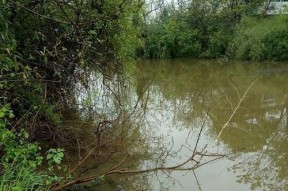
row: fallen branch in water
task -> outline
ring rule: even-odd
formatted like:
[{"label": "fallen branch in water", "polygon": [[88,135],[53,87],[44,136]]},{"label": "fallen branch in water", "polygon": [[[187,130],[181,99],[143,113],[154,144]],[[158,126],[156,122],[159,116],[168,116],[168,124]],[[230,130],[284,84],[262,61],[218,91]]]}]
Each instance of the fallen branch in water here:
[{"label": "fallen branch in water", "polygon": [[[116,165],[115,166],[104,173],[98,175],[85,177],[76,179],[66,183],[58,183],[56,187],[52,188],[52,190],[56,191],[69,187],[73,185],[84,183],[91,181],[99,177],[106,176],[114,174],[129,175],[133,175],[147,173],[161,171],[181,171],[194,170],[200,167],[209,163],[217,160],[224,157],[226,155],[212,154],[203,154],[199,152],[197,152],[193,154],[193,155],[183,162],[177,165],[168,167],[157,167],[149,169],[139,170],[130,170],[125,168],[117,169],[129,158],[129,154]],[[216,157],[212,159],[200,164],[199,162],[194,159],[197,156]],[[190,162],[196,162],[190,167],[183,167]]]},{"label": "fallen branch in water", "polygon": [[82,160],[71,170],[58,182],[53,185],[52,187],[56,187],[57,186],[62,182],[64,182],[67,178],[67,177],[73,173],[87,160],[91,155],[97,147],[96,147],[92,149],[91,149],[89,153],[87,154],[83,160]]},{"label": "fallen branch in water", "polygon": [[229,118],[222,128],[217,137],[215,141],[215,145],[216,144],[219,138],[224,130],[229,124],[231,120],[232,119],[239,108],[241,104],[246,96],[251,87],[255,84],[258,79],[254,80],[246,90],[241,98],[240,99],[240,95],[239,93],[235,87],[233,84],[233,86],[234,90],[235,88],[240,100],[239,101],[236,107],[233,111]]},{"label": "fallen branch in water", "polygon": [[[206,152],[206,146],[199,151],[197,149],[204,126],[207,119],[208,114],[209,110],[208,110],[205,118],[202,124],[194,147],[190,157],[183,161],[178,164],[172,166],[168,166],[160,165],[156,165],[156,167],[147,169],[139,170],[135,170],[123,167],[123,165],[131,155],[127,155],[113,167],[103,172],[96,175],[83,177],[79,178],[78,176],[71,180],[67,180],[67,177],[72,173],[87,160],[87,159],[91,154],[94,150],[92,149],[86,156],[83,160],[78,163],[78,165],[65,176],[57,183],[50,188],[55,191],[61,190],[75,185],[89,182],[101,177],[115,174],[128,175],[135,175],[139,174],[155,172],[160,171],[192,171],[200,167],[209,163],[217,160],[224,157],[226,155],[216,154],[210,154]],[[204,157],[212,157],[212,159],[205,161],[202,164],[201,159]]]}]

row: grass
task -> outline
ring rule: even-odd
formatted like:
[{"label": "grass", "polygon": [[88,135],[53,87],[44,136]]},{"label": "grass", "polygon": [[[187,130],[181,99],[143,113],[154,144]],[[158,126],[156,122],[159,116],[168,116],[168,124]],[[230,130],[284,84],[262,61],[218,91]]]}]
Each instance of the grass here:
[{"label": "grass", "polygon": [[3,164],[2,162],[3,169],[1,173],[0,180],[0,190],[3,191],[39,191],[48,190],[47,186],[45,184],[45,180],[47,180],[47,175],[40,173],[35,170],[35,168],[27,166],[24,162],[19,163],[17,164],[13,163],[9,164],[4,162]]}]

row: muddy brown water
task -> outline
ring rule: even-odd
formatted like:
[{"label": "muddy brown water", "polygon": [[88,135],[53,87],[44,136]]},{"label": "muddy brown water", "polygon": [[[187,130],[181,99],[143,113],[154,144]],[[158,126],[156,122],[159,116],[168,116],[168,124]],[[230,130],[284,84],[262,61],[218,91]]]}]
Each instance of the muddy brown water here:
[{"label": "muddy brown water", "polygon": [[[193,171],[161,171],[144,174],[132,177],[122,176],[112,176],[109,180],[98,184],[98,190],[185,190],[219,191],[278,190],[288,190],[288,112],[288,63],[268,63],[233,62],[223,64],[216,60],[162,60],[138,61],[135,71],[127,73],[125,78],[112,76],[105,80],[101,77],[92,77],[89,90],[83,91],[76,96],[81,102],[80,110],[84,112],[88,105],[93,105],[89,110],[94,110],[97,119],[119,121],[119,116],[129,121],[129,129],[136,129],[127,136],[129,144],[120,148],[126,153],[135,154],[133,161],[127,161],[127,168],[133,166],[133,170],[152,168],[158,165],[165,166],[171,166],[179,164],[189,158],[195,147],[201,127],[203,128],[196,150],[205,153],[224,154],[225,157],[204,165]],[[200,164],[211,159],[211,157],[202,157]],[[113,126],[106,125],[110,133],[115,131]],[[186,166],[196,164],[191,161]],[[163,153],[169,153],[165,158]],[[194,160],[200,160],[199,156]]]}]

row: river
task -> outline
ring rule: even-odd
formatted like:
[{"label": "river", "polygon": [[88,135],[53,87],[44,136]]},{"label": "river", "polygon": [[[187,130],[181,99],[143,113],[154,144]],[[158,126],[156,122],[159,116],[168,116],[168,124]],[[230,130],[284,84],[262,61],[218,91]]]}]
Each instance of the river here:
[{"label": "river", "polygon": [[[153,168],[175,166],[190,158],[192,152],[197,151],[203,153],[182,167],[194,166],[197,162],[204,165],[194,170],[176,171],[168,170],[153,172],[132,176],[113,175],[97,184],[98,190],[185,190],[219,191],[228,190],[238,191],[259,190],[288,190],[288,95],[288,63],[262,63],[240,62],[223,63],[219,61],[182,59],[184,60],[149,60],[139,61],[134,69],[125,73],[124,77],[108,73],[104,75],[91,73],[89,87],[84,88],[79,85],[76,96],[80,106],[81,116],[87,119],[85,125],[76,123],[70,119],[66,121],[65,125],[80,129],[84,137],[83,144],[93,141],[106,143],[82,170],[82,175],[97,173],[106,167],[100,162],[93,166],[93,161],[100,160],[108,166],[113,167],[105,157],[118,162],[129,153],[129,157],[123,164],[126,169],[140,170]],[[213,161],[216,156],[225,156]],[[89,133],[94,135],[87,137]],[[80,150],[78,154],[80,159]]]}]

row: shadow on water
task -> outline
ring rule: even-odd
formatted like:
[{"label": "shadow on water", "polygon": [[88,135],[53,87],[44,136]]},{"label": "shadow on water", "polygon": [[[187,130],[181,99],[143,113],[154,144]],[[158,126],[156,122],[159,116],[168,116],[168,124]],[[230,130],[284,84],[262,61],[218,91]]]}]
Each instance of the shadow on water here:
[{"label": "shadow on water", "polygon": [[[89,86],[85,88],[79,85],[75,87],[76,102],[78,106],[78,115],[67,113],[67,120],[63,125],[77,132],[78,147],[73,149],[67,162],[76,165],[93,149],[93,152],[77,172],[80,177],[96,175],[100,175],[119,164],[125,157],[130,157],[121,164],[122,169],[138,170],[177,165],[184,161],[196,150],[202,154],[195,158],[188,164],[204,164],[211,159],[204,156],[211,153],[226,154],[227,157],[202,166],[193,171],[176,171],[168,170],[131,176],[116,175],[106,176],[94,180],[94,184],[101,190],[232,190],[288,190],[288,173],[286,166],[288,159],[287,141],[288,125],[288,85],[287,64],[268,64],[229,63],[222,65],[215,61],[183,60],[165,61],[139,61],[136,74],[116,75],[112,75],[108,78],[92,71],[89,80]],[[257,80],[240,104],[241,97],[255,79]],[[198,136],[201,129],[202,132],[198,142]],[[237,110],[231,119],[228,118]],[[226,129],[222,129],[227,122]],[[198,148],[194,150],[196,144]]]}]

